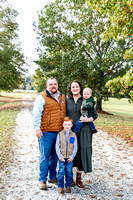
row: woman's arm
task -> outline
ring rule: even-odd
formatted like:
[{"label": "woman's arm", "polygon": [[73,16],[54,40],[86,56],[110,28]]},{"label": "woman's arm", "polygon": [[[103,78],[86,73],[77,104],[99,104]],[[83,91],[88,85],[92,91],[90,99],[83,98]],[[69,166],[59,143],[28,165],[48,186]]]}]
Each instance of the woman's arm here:
[{"label": "woman's arm", "polygon": [[85,116],[81,116],[80,119],[81,122],[93,122],[98,116],[97,112],[96,112],[95,108],[93,109],[93,113],[92,117],[88,118],[85,114]]}]

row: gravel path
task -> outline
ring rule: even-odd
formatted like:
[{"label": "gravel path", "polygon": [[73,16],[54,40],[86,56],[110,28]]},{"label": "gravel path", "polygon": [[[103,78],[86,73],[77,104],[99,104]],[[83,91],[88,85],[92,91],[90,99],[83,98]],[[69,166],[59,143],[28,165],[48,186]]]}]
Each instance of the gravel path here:
[{"label": "gravel path", "polygon": [[[92,199],[96,200],[133,200],[133,149],[130,147],[123,141],[119,138],[113,137],[101,131],[94,135],[93,142],[93,173],[83,174],[83,182],[86,188],[81,189],[76,186],[73,188],[71,194],[60,195],[57,190],[57,186],[52,184],[48,183],[48,190],[46,191],[39,190],[38,185],[38,159],[39,157],[38,142],[33,129],[32,120],[32,109],[25,108],[21,109],[17,116],[16,121],[16,129],[14,135],[15,140],[17,140],[17,145],[13,147],[14,152],[14,162],[11,166],[0,172],[0,176],[3,180],[3,184],[0,185],[0,199],[3,200],[55,200],[61,200],[65,199],[70,200],[74,199],[77,200],[88,200]],[[74,177],[76,172],[74,170]]]}]

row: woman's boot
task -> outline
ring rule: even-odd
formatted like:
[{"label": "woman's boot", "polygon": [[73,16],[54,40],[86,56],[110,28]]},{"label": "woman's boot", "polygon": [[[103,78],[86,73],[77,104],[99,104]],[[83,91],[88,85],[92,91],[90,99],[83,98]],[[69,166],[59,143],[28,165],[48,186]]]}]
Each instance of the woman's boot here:
[{"label": "woman's boot", "polygon": [[76,184],[78,187],[83,188],[83,184],[81,178],[81,173],[78,173],[77,171],[76,178]]},{"label": "woman's boot", "polygon": [[76,186],[75,185],[74,179],[72,178],[71,188],[72,187]]}]

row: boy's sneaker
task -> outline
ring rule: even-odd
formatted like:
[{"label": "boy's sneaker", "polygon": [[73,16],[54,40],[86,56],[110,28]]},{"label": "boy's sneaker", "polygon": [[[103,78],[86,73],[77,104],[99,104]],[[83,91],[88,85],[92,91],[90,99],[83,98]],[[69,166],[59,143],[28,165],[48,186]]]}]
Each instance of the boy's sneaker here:
[{"label": "boy's sneaker", "polygon": [[58,188],[58,190],[60,194],[64,194],[64,188]]},{"label": "boy's sneaker", "polygon": [[67,187],[66,189],[66,193],[71,193],[71,187]]}]

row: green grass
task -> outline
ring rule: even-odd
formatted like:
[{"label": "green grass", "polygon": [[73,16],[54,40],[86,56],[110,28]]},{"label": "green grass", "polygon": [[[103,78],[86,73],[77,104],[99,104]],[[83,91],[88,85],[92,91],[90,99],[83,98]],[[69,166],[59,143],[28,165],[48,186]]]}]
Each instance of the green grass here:
[{"label": "green grass", "polygon": [[18,113],[18,109],[8,109],[0,112],[0,169],[4,169],[3,168],[8,166],[11,161],[12,163],[12,153],[11,148],[14,143],[14,140],[12,136],[14,131],[15,126],[15,122],[16,114]]},{"label": "green grass", "polygon": [[98,117],[95,122],[96,128],[107,132],[110,134],[113,134],[129,141],[132,142],[133,138],[133,102],[131,103],[128,102],[128,99],[124,99],[118,100],[119,99],[110,98],[109,101],[103,101],[103,110],[114,115],[103,114],[99,113],[98,116]]},{"label": "green grass", "polygon": [[[38,93],[34,92],[30,91],[32,92],[28,92],[24,91],[23,92],[21,91],[19,92],[1,92],[1,96],[0,96],[0,99],[4,98],[8,100],[12,98],[16,98],[19,99],[20,98],[21,99],[24,94],[30,94],[31,98],[35,99]],[[2,96],[3,96],[5,97],[1,97]]]},{"label": "green grass", "polygon": [[109,98],[109,101],[105,101],[101,102],[103,103],[103,110],[112,114],[122,116],[129,117],[133,117],[133,102],[131,103],[129,103],[128,99],[125,98],[120,100],[113,98]]},{"label": "green grass", "polygon": [[7,96],[8,97],[21,98],[23,97],[21,96],[25,93],[21,93],[11,92],[1,92],[1,96],[5,96],[6,97]]},{"label": "green grass", "polygon": [[4,102],[0,102],[0,106],[4,105],[6,103]]},{"label": "green grass", "polygon": [[133,139],[133,119],[129,117],[116,116],[101,114],[99,112],[98,117],[95,122],[94,122],[97,128],[98,129],[108,132],[109,134],[113,134],[121,137],[127,140],[129,140]]}]

